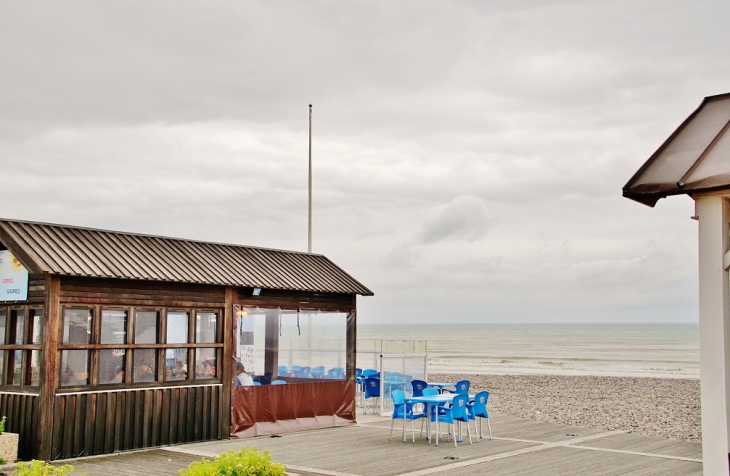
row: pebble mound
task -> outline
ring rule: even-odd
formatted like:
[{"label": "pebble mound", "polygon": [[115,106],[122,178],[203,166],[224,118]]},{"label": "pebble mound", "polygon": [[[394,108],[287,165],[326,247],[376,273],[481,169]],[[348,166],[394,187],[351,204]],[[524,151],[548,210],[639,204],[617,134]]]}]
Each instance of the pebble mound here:
[{"label": "pebble mound", "polygon": [[456,381],[464,379],[471,381],[470,393],[485,390],[490,391],[489,408],[493,412],[543,421],[606,430],[621,430],[644,435],[694,441],[701,441],[700,392],[700,383],[698,379],[677,379],[591,376],[533,375],[486,375],[430,374],[429,381]]}]

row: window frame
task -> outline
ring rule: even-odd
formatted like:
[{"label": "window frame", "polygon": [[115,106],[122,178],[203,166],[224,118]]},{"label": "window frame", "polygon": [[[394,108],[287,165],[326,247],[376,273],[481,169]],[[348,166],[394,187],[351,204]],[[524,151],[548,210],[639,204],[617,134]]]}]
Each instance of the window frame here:
[{"label": "window frame", "polygon": [[[224,346],[222,324],[225,309],[219,308],[199,307],[126,306],[61,304],[60,311],[58,358],[60,362],[62,352],[69,350],[86,350],[90,352],[89,361],[89,381],[88,385],[61,386],[59,381],[59,393],[98,390],[111,390],[125,388],[158,387],[189,385],[197,383],[206,384],[222,382],[220,371]],[[90,310],[92,317],[90,344],[62,344],[65,313],[67,309]],[[109,310],[127,312],[126,344],[101,344],[101,329],[102,313]],[[122,383],[102,383],[100,372],[100,350],[125,349],[125,375]],[[157,361],[154,382],[133,382],[135,350],[155,349]],[[187,349],[187,375],[185,379],[177,380],[165,380],[166,350],[177,348]],[[136,316],[137,312],[157,312],[156,343],[136,344]],[[187,343],[167,344],[167,332],[168,314],[173,312],[186,312],[188,318]],[[194,377],[196,348],[214,348],[216,357],[216,377],[203,379]],[[196,343],[196,320],[197,312],[212,313],[216,315],[215,343]],[[59,379],[63,371],[59,364]]]},{"label": "window frame", "polygon": [[[38,304],[27,304],[23,305],[13,304],[0,305],[0,311],[4,311],[6,315],[5,332],[0,338],[0,353],[2,353],[2,377],[0,381],[0,389],[19,393],[38,392],[40,383],[40,373],[38,386],[27,383],[30,373],[28,368],[30,364],[32,351],[42,351],[42,334],[41,343],[35,344],[28,342],[32,342],[32,318],[37,310],[41,312],[42,317],[45,313],[45,306]],[[17,311],[22,311],[24,316],[23,332],[22,339],[23,344],[8,344],[11,337],[17,338]],[[16,351],[21,351],[21,368],[19,385],[13,384],[15,361],[14,355]],[[41,330],[43,325],[41,316]],[[12,355],[13,359],[8,358]]]}]

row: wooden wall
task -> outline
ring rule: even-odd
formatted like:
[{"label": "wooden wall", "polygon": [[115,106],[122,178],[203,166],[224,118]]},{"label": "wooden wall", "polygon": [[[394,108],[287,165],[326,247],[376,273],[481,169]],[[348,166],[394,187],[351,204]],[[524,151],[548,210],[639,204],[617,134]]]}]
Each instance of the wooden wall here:
[{"label": "wooden wall", "polygon": [[33,274],[29,276],[28,298],[26,302],[29,304],[44,304],[46,295],[46,279],[44,275],[40,274]]},{"label": "wooden wall", "polygon": [[180,443],[219,439],[229,435],[229,428],[223,429],[220,418],[222,393],[220,385],[172,387],[113,392],[97,392],[66,394],[58,394],[55,399],[52,454],[53,459],[109,453],[118,451]]},{"label": "wooden wall", "polygon": [[139,307],[148,306],[222,308],[225,304],[225,287],[177,283],[166,283],[130,280],[78,278],[63,277],[61,281],[60,298],[61,304],[108,305],[133,306]]},{"label": "wooden wall", "polygon": [[238,288],[238,299],[237,304],[244,306],[254,307],[258,306],[265,307],[278,307],[290,309],[319,309],[319,310],[348,312],[356,308],[356,296],[348,294],[322,293],[316,293],[297,291],[288,291],[265,289],[261,290],[261,295],[257,296],[252,295],[252,289],[248,288]]},{"label": "wooden wall", "polygon": [[14,393],[4,392],[0,394],[0,408],[2,412],[7,418],[5,431],[19,434],[19,459],[29,459],[34,457],[37,440],[38,411],[39,399],[37,395],[22,393]]}]

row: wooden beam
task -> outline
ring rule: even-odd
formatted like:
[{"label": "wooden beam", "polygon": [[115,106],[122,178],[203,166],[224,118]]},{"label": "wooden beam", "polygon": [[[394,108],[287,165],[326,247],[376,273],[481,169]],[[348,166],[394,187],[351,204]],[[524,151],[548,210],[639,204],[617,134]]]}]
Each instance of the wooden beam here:
[{"label": "wooden beam", "polygon": [[730,239],[730,202],[727,198],[719,196],[709,196],[696,199],[696,214],[699,218],[699,278],[701,407],[702,419],[704,474],[718,475],[730,473],[729,455],[730,451],[730,422],[728,416],[730,405],[730,306],[730,279],[725,267],[725,259]]},{"label": "wooden beam", "polygon": [[233,371],[233,348],[235,341],[233,334],[233,320],[235,317],[233,307],[238,297],[237,289],[229,286],[226,291],[225,305],[222,318],[222,341],[224,345],[223,350],[223,358],[220,364],[221,370],[220,378],[222,379],[222,386],[220,394],[220,402],[219,409],[220,415],[221,437],[227,440],[230,436],[231,422],[231,384],[234,376]]},{"label": "wooden beam", "polygon": [[46,309],[43,316],[42,341],[42,346],[39,372],[40,370],[38,417],[37,431],[38,433],[36,458],[47,461],[52,459],[52,442],[54,423],[55,393],[59,383],[59,353],[57,349],[59,332],[61,321],[59,300],[60,288],[60,280],[59,276],[46,275]]}]

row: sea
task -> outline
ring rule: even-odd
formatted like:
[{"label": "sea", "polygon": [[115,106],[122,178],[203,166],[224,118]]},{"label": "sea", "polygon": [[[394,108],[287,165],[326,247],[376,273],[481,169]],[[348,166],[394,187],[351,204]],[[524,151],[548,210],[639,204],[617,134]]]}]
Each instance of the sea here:
[{"label": "sea", "polygon": [[379,325],[358,324],[358,340],[385,340],[395,342],[409,340],[426,341],[420,349],[426,349],[427,373],[502,374],[534,374],[624,376],[676,378],[699,378],[699,323],[668,323],[542,324],[401,324]]}]

